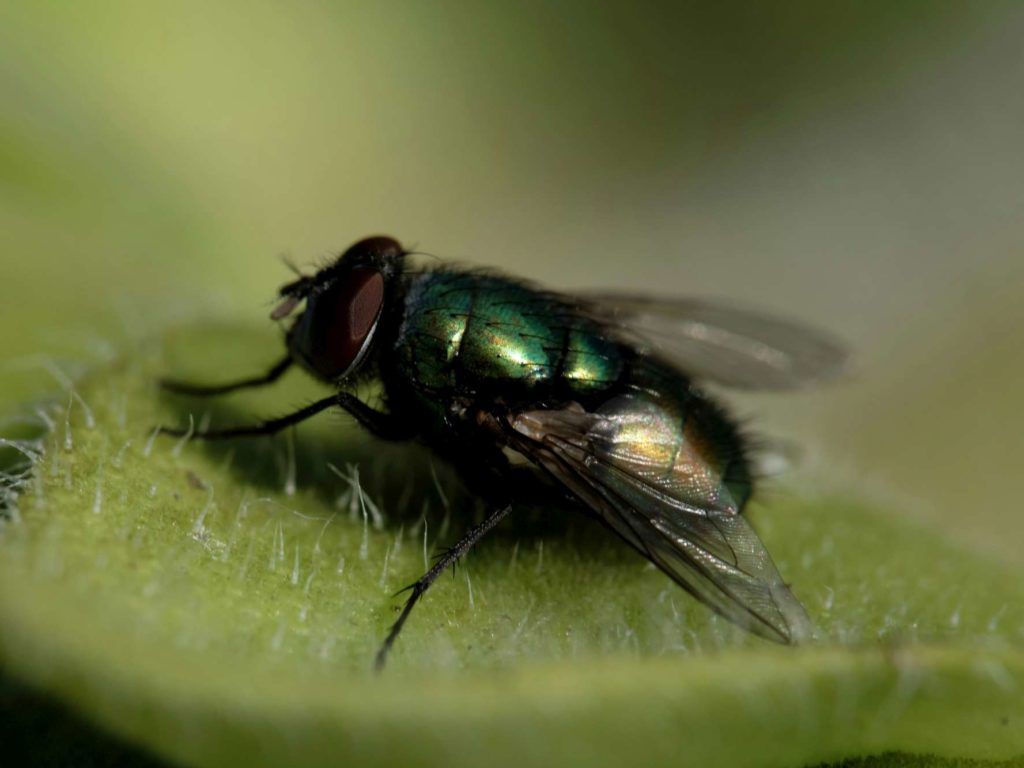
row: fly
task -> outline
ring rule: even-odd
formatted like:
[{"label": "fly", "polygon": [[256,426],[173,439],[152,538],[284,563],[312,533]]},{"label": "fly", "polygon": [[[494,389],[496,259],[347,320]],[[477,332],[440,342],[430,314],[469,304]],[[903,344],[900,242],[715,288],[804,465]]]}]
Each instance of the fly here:
[{"label": "fly", "polygon": [[[272,434],[332,407],[344,410],[374,436],[388,440],[418,440],[455,466],[468,488],[486,501],[488,512],[416,582],[375,658],[381,669],[412,609],[437,578],[523,502],[566,500],[597,518],[699,601],[746,630],[779,643],[795,643],[810,637],[814,629],[805,611],[781,577],[759,537],[741,513],[754,489],[747,444],[730,416],[695,385],[703,381],[743,388],[791,389],[833,377],[844,367],[845,350],[826,336],[787,321],[696,300],[663,300],[618,293],[560,294],[511,277],[447,265],[414,269],[411,254],[393,239],[381,236],[360,240],[328,266],[283,286],[273,320],[292,318],[286,336],[287,353],[262,375],[210,387],[165,379],[165,389],[190,396],[211,396],[271,384],[294,365],[335,388],[335,393],[287,415],[256,424],[193,432],[191,439],[209,440]],[[384,407],[376,409],[353,394],[354,384],[371,377],[381,382]],[[165,434],[184,435],[185,429],[161,428]]]}]

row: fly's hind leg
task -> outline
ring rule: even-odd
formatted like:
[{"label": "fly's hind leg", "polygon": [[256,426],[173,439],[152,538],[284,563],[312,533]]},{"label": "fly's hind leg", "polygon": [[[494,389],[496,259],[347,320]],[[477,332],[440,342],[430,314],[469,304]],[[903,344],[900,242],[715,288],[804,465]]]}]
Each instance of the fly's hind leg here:
[{"label": "fly's hind leg", "polygon": [[552,499],[550,488],[542,482],[532,468],[524,466],[511,466],[504,454],[491,443],[485,441],[468,446],[453,459],[469,490],[485,500],[491,510],[482,522],[470,530],[451,548],[443,552],[431,568],[417,581],[401,592],[412,592],[378,652],[375,665],[378,672],[385,666],[387,656],[414,606],[442,572],[451,567],[485,535],[510,513],[514,505],[547,502]]},{"label": "fly's hind leg", "polygon": [[512,504],[494,508],[481,523],[471,529],[450,549],[418,580],[403,591],[411,591],[410,595],[406,601],[398,618],[394,623],[377,654],[375,664],[377,671],[382,670],[386,662],[387,655],[416,603],[434,582],[441,573],[455,564],[458,559],[467,552],[486,534],[511,512]]},{"label": "fly's hind leg", "polygon": [[218,385],[199,385],[173,379],[161,379],[159,383],[162,388],[170,392],[196,397],[205,397],[221,395],[242,389],[264,386],[275,382],[292,364],[291,356],[286,356],[262,375]]}]

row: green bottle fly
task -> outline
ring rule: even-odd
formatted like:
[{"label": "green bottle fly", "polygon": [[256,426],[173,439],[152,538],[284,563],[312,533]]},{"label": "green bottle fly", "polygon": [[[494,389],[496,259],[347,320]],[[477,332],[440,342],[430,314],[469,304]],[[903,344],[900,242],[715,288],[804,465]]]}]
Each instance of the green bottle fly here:
[{"label": "green bottle fly", "polygon": [[[784,644],[807,639],[814,631],[804,609],[785,584],[762,543],[742,513],[753,487],[745,441],[726,413],[693,384],[706,381],[747,388],[791,388],[826,378],[841,370],[845,352],[828,338],[790,322],[700,301],[651,299],[620,294],[559,294],[495,273],[450,267],[412,268],[412,257],[392,238],[376,237],[357,242],[329,266],[284,286],[274,320],[296,315],[287,335],[288,354],[262,376],[213,387],[167,381],[166,388],[191,395],[212,395],[273,382],[295,362],[338,392],[285,417],[255,425],[195,433],[195,440],[272,433],[330,407],[343,408],[373,434],[386,440],[420,440],[459,469],[468,486],[487,500],[490,512],[410,588],[411,594],[377,655],[380,668],[416,602],[436,578],[524,500],[571,498],[704,604],[749,631]],[[385,393],[383,410],[373,408],[352,394],[353,382],[369,376],[378,377]]]}]

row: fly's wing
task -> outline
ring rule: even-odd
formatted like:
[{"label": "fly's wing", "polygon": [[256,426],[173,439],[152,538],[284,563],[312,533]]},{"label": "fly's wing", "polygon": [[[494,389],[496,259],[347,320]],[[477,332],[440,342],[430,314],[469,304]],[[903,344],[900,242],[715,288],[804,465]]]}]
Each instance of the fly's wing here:
[{"label": "fly's wing", "polygon": [[578,497],[626,541],[699,600],[734,623],[758,635],[781,643],[798,642],[813,635],[813,628],[801,604],[786,587],[759,537],[735,506],[717,468],[701,454],[700,444],[692,439],[680,440],[685,431],[674,413],[646,395],[617,396],[592,414],[574,405],[561,410],[530,410],[509,419],[511,446],[525,455]]},{"label": "fly's wing", "polygon": [[693,377],[743,389],[794,389],[834,378],[844,371],[849,356],[843,346],[827,335],[794,322],[713,302],[688,299],[663,300],[613,293],[596,293],[583,295],[591,313],[598,319],[618,327],[624,334],[642,347],[651,349]]}]

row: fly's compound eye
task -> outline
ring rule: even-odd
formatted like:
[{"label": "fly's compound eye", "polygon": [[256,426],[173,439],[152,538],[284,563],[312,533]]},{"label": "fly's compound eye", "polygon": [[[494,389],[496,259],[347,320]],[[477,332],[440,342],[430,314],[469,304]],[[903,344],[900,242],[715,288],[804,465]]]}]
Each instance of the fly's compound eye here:
[{"label": "fly's compound eye", "polygon": [[308,298],[307,305],[293,339],[296,349],[316,373],[327,379],[338,379],[349,373],[360,361],[368,348],[382,310],[384,298],[384,278],[378,270],[367,267],[355,267],[322,291]]},{"label": "fly's compound eye", "polygon": [[381,235],[362,239],[351,246],[341,258],[349,258],[353,256],[374,257],[382,259],[392,259],[399,256],[403,253],[402,246],[393,238]]}]

